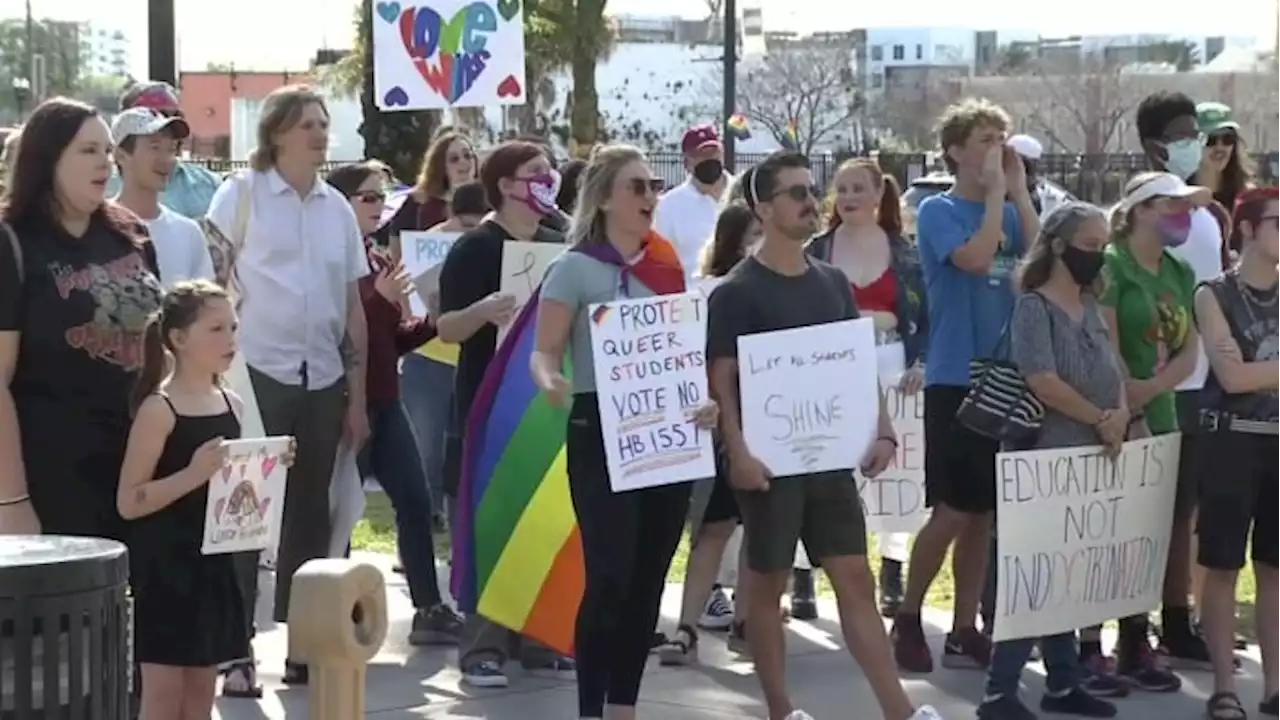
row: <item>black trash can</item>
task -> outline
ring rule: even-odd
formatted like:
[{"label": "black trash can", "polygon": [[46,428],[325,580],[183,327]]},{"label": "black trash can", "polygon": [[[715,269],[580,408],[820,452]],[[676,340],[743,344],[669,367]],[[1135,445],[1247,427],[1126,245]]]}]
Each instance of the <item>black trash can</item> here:
[{"label": "black trash can", "polygon": [[128,556],[124,544],[103,539],[54,536],[0,536],[0,720],[128,720],[133,666],[131,615],[128,594]]}]

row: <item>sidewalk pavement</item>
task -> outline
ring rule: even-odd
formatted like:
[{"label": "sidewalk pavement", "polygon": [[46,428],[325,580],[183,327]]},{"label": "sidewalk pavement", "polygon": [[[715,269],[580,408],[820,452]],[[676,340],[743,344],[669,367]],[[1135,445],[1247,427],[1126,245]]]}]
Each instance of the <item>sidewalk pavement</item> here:
[{"label": "sidewalk pavement", "polygon": [[[459,719],[514,720],[575,719],[576,696],[573,682],[526,676],[516,663],[509,666],[511,687],[499,690],[479,690],[460,685],[456,649],[408,647],[407,638],[412,611],[403,577],[392,573],[390,556],[356,553],[356,558],[381,566],[387,578],[391,629],[381,651],[368,667],[366,716],[378,720]],[[665,720],[721,720],[766,717],[751,665],[726,651],[723,634],[702,633],[698,667],[663,669],[652,658],[641,693],[640,716]],[[821,720],[840,718],[862,720],[878,717],[869,685],[844,648],[833,599],[819,599],[819,620],[812,622],[791,621],[788,625],[788,677],[794,703]],[[287,688],[279,683],[286,649],[286,629],[278,627],[261,632],[255,643],[265,695],[261,701],[219,699],[214,716],[217,720],[271,720],[306,717],[307,690]],[[932,675],[907,678],[906,689],[915,702],[932,704],[946,719],[973,718],[984,680],[980,672],[948,670],[938,667]],[[1211,689],[1211,678],[1206,672],[1183,673],[1183,692],[1170,695],[1137,694],[1118,702],[1123,720],[1178,720],[1203,717],[1204,703]],[[1244,705],[1254,715],[1263,688],[1256,646],[1245,654],[1243,671],[1238,680]],[[927,611],[926,628],[937,657],[950,620],[948,612]],[[1024,698],[1033,709],[1043,688],[1043,667],[1032,662],[1024,677]],[[679,610],[680,585],[669,585],[663,601],[663,627],[673,627]],[[272,598],[271,585],[265,577],[260,597]],[[270,618],[270,612],[260,603],[259,618]],[[442,567],[441,578],[448,578],[447,568]]]}]

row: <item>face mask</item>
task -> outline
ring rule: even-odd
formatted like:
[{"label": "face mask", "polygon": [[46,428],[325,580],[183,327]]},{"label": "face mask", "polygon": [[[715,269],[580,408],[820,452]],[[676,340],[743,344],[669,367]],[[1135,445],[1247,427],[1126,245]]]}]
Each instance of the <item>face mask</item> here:
[{"label": "face mask", "polygon": [[1198,170],[1203,155],[1203,145],[1199,139],[1185,139],[1163,145],[1167,153],[1166,169],[1170,172],[1185,180],[1189,178]]},{"label": "face mask", "polygon": [[1168,247],[1177,247],[1183,245],[1188,239],[1191,223],[1190,213],[1173,213],[1171,214],[1161,215],[1157,222],[1157,229],[1164,245]]},{"label": "face mask", "polygon": [[708,185],[713,184],[719,180],[723,175],[723,164],[720,159],[710,158],[697,163],[692,170],[693,177],[701,183]]},{"label": "face mask", "polygon": [[1104,264],[1104,254],[1099,251],[1087,251],[1071,245],[1067,245],[1060,256],[1063,263],[1076,283],[1082,287],[1090,285],[1097,277]]},{"label": "face mask", "polygon": [[546,172],[537,174],[524,179],[527,192],[523,200],[528,207],[535,212],[544,216],[552,214],[557,208],[556,200],[560,182],[560,175],[554,169]]}]

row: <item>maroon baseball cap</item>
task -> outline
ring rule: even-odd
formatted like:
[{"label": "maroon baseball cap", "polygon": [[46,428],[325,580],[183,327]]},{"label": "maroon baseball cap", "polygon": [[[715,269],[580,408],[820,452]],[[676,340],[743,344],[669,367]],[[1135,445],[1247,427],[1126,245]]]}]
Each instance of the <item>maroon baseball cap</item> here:
[{"label": "maroon baseball cap", "polygon": [[700,124],[692,127],[685,131],[681,145],[683,154],[691,155],[701,150],[711,147],[719,148],[723,146],[719,132],[713,124]]}]

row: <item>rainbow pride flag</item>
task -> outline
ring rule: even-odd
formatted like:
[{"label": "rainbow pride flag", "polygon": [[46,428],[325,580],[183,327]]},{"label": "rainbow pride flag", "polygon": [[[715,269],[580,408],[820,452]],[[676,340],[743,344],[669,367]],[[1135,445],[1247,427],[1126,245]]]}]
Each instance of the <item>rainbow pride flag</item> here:
[{"label": "rainbow pride flag", "polygon": [[528,367],[534,344],[537,291],[522,310],[488,368],[467,421],[462,471],[458,494],[458,517],[454,518],[451,590],[462,612],[474,612],[560,652],[572,655],[576,616],[585,585],[583,550],[569,490],[565,446],[568,411],[551,405],[534,384]]}]

